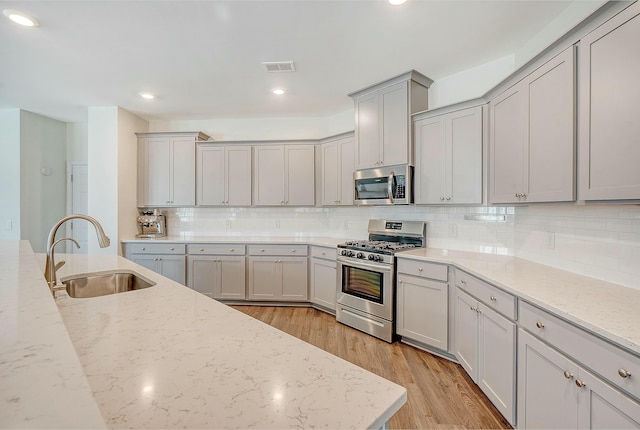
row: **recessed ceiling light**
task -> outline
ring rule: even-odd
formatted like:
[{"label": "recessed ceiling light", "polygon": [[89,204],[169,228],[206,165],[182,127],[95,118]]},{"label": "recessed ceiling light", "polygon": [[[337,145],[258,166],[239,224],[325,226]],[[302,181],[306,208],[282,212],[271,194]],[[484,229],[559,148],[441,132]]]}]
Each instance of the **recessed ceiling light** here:
[{"label": "recessed ceiling light", "polygon": [[38,21],[34,18],[26,14],[16,10],[6,9],[2,11],[4,15],[14,22],[20,25],[28,27],[36,27],[39,25]]},{"label": "recessed ceiling light", "polygon": [[388,0],[390,4],[395,6],[398,5],[404,4],[407,0]]},{"label": "recessed ceiling light", "polygon": [[153,94],[144,92],[140,92],[139,95],[143,98],[149,100],[151,100],[155,98],[155,96]]},{"label": "recessed ceiling light", "polygon": [[275,89],[271,92],[273,92],[273,94],[278,95],[282,95],[286,92],[282,89]]}]

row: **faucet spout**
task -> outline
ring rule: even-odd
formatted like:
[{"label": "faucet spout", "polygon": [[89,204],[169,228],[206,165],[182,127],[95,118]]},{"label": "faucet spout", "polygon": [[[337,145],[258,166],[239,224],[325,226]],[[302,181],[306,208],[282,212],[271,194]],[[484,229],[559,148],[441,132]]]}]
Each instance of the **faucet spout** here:
[{"label": "faucet spout", "polygon": [[57,283],[56,274],[57,269],[62,266],[62,264],[56,265],[54,261],[54,249],[56,244],[64,240],[70,240],[74,242],[79,249],[79,244],[73,239],[69,238],[65,238],[55,241],[55,238],[57,231],[61,225],[67,221],[74,219],[82,219],[91,223],[95,227],[99,245],[102,249],[110,245],[110,239],[104,232],[103,228],[97,220],[87,215],[79,214],[74,214],[65,217],[60,220],[54,225],[50,231],[47,242],[47,255],[45,267],[45,278],[53,294]]}]

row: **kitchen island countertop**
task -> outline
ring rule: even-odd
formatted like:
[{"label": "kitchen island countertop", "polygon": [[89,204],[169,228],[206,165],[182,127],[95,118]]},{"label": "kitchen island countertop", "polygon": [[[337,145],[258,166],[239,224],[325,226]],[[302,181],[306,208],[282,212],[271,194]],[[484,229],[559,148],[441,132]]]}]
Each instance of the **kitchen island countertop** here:
[{"label": "kitchen island countertop", "polygon": [[[45,293],[33,298],[35,302],[45,302],[57,315],[58,323],[48,337],[49,344],[57,345],[73,358],[63,367],[73,371],[77,380],[86,384],[77,396],[89,405],[86,420],[77,425],[73,415],[78,408],[70,406],[54,421],[32,422],[21,421],[30,411],[17,412],[11,419],[5,418],[6,402],[0,408],[1,426],[43,428],[72,427],[170,428],[380,428],[406,401],[406,389],[159,275],[119,256],[111,255],[59,255],[58,259],[68,262],[58,272],[59,279],[75,274],[117,269],[132,270],[157,284],[147,289],[87,299],[74,299],[61,292],[55,304],[41,275],[34,272],[28,284],[18,282],[17,289],[35,289]],[[47,398],[57,399],[58,410],[65,404],[65,391],[55,384],[37,384]],[[23,390],[27,378],[15,378],[8,387],[4,382],[0,391],[6,400],[11,390]],[[28,318],[29,309],[19,309],[20,317]]]}]

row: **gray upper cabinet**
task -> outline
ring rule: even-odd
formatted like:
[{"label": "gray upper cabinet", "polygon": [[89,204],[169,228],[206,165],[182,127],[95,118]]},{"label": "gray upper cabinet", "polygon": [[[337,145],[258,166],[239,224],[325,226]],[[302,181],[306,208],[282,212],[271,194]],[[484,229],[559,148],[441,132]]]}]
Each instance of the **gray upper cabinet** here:
[{"label": "gray upper cabinet", "polygon": [[571,46],[535,70],[520,81],[490,101],[490,145],[489,149],[490,165],[490,185],[489,189],[490,203],[558,202],[575,200],[575,47]]},{"label": "gray upper cabinet", "polygon": [[414,118],[414,135],[416,155],[415,166],[415,204],[482,204],[482,161],[483,111],[482,105],[439,115],[422,117],[422,113]]},{"label": "gray upper cabinet", "polygon": [[354,165],[354,141],[352,137],[342,139],[325,143],[320,146],[322,161],[322,206],[353,205],[354,187],[353,179]]},{"label": "gray upper cabinet", "polygon": [[635,3],[594,30],[581,40],[579,45],[579,196],[579,200],[607,200],[640,199],[640,169],[638,165],[640,158],[640,72],[640,4]]},{"label": "gray upper cabinet", "polygon": [[197,132],[187,132],[183,133],[136,133],[138,140],[138,206],[195,206],[196,188],[195,160],[196,156],[196,141],[209,139],[207,135]]},{"label": "gray upper cabinet", "polygon": [[433,81],[415,71],[411,71],[368,88],[349,94],[354,99],[355,121],[355,164],[357,169],[370,168],[400,164],[413,164],[413,153],[411,144],[411,114],[427,109],[428,95],[428,88]]},{"label": "gray upper cabinet", "polygon": [[197,180],[197,205],[202,206],[251,206],[252,147],[243,145],[228,145],[220,146],[216,145],[200,144],[197,149],[197,166],[196,170]]}]

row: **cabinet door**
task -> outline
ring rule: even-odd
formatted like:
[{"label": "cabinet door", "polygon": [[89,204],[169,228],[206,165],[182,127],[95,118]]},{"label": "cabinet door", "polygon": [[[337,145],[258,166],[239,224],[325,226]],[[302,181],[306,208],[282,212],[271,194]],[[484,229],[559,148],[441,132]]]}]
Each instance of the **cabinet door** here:
[{"label": "cabinet door", "polygon": [[195,140],[191,137],[173,137],[171,140],[171,158],[170,156],[171,167],[170,171],[171,177],[171,197],[170,201],[172,206],[195,206]]},{"label": "cabinet door", "polygon": [[448,346],[448,332],[447,328],[448,320],[448,284],[441,282],[437,282],[399,274],[397,288],[397,333],[403,336],[446,351]]},{"label": "cabinet door", "polygon": [[227,189],[226,190],[226,205],[237,206],[251,206],[251,181],[252,177],[251,160],[251,146],[227,146],[226,151],[225,173]]},{"label": "cabinet door", "polygon": [[225,148],[221,146],[216,147],[199,145],[197,155],[197,205],[214,206],[223,205],[225,200]]},{"label": "cabinet door", "polygon": [[516,349],[516,325],[484,305],[480,304],[479,322],[478,385],[500,412],[511,424],[515,426],[515,375]]},{"label": "cabinet door", "polygon": [[244,300],[246,297],[245,275],[246,271],[245,264],[245,256],[222,256],[217,259],[219,274],[219,282],[216,283],[214,291],[214,298],[219,299],[227,299]]},{"label": "cabinet door", "polygon": [[311,206],[315,205],[315,149],[313,145],[285,145],[285,205],[306,205]]},{"label": "cabinet door", "polygon": [[160,274],[181,284],[186,285],[186,256],[162,255],[158,257],[158,268]]},{"label": "cabinet door", "polygon": [[386,166],[400,164],[406,164],[411,161],[409,151],[409,133],[410,123],[408,89],[408,82],[405,81],[380,90],[379,99],[380,106],[379,107],[381,128],[380,132],[382,145],[381,156],[382,164]]},{"label": "cabinet door", "polygon": [[578,392],[578,428],[585,429],[640,429],[640,404],[610,386],[584,369],[580,369],[575,379],[585,385],[576,388]]},{"label": "cabinet door", "polygon": [[522,84],[516,84],[490,102],[490,170],[491,182],[490,186],[491,196],[490,203],[511,203],[520,201],[516,195],[524,192],[524,179],[527,175],[527,167],[525,149],[527,116],[526,107],[526,90]]},{"label": "cabinet door", "polygon": [[581,39],[579,46],[579,64],[580,86],[579,151],[580,200],[640,199],[640,170],[637,165],[640,158],[640,146],[637,141],[640,134],[640,105],[638,101],[640,97],[640,51],[637,44],[640,36],[640,4],[635,3]]},{"label": "cabinet door", "polygon": [[218,265],[214,256],[189,256],[188,259],[189,272],[188,281],[188,286],[194,290],[199,292],[209,297],[214,297],[216,285],[219,283],[219,274]]},{"label": "cabinet door", "polygon": [[306,257],[280,257],[279,262],[282,277],[281,288],[281,293],[279,298],[286,301],[308,301],[308,270]]},{"label": "cabinet door", "polygon": [[322,160],[322,206],[329,206],[338,205],[340,200],[339,193],[340,182],[339,169],[339,147],[338,142],[330,142],[332,143],[323,144],[321,148]]},{"label": "cabinet door", "polygon": [[482,106],[476,107],[448,114],[446,121],[446,137],[447,149],[443,164],[448,171],[445,177],[444,196],[446,202],[457,204],[482,204]]},{"label": "cabinet door", "polygon": [[315,258],[311,258],[310,278],[311,302],[330,310],[335,311],[337,290],[337,281],[336,262]]},{"label": "cabinet door", "polygon": [[340,179],[338,199],[340,205],[353,205],[354,193],[354,186],[353,175],[355,167],[355,147],[353,138],[348,138],[338,142],[339,148],[339,166],[340,171],[338,173]]},{"label": "cabinet door", "polygon": [[575,107],[575,84],[574,47],[572,46],[539,68],[527,78],[529,130],[528,135],[528,159],[529,167],[528,176],[524,177],[525,184],[526,202],[570,201],[575,199]]},{"label": "cabinet door", "polygon": [[372,92],[361,97],[355,100],[355,127],[356,131],[355,135],[356,139],[356,164],[358,169],[378,167],[381,161],[379,111],[378,92]]},{"label": "cabinet door", "polygon": [[477,382],[478,370],[478,302],[456,287],[455,302],[455,344],[454,353],[462,366],[473,380]]},{"label": "cabinet door", "polygon": [[171,145],[169,137],[164,137],[160,138],[147,138],[145,146],[147,147],[146,154],[146,170],[147,174],[145,179],[146,183],[146,195],[144,199],[145,205],[167,206],[171,204]]},{"label": "cabinet door", "polygon": [[445,163],[451,159],[446,155],[445,132],[446,115],[423,119],[415,122],[414,129],[416,152],[415,181],[415,204],[441,204],[445,202],[445,178],[446,172]]},{"label": "cabinet door", "polygon": [[276,146],[255,146],[254,151],[255,160],[254,181],[255,199],[254,203],[257,205],[283,205],[285,201],[284,174],[285,169],[284,156],[284,149],[282,145]]},{"label": "cabinet door", "polygon": [[249,289],[249,300],[273,300],[281,296],[282,280],[282,273],[280,265],[277,262],[278,257],[248,257]]},{"label": "cabinet door", "polygon": [[142,266],[157,273],[161,273],[158,266],[158,255],[150,255],[132,254],[130,258],[133,262]]},{"label": "cabinet door", "polygon": [[544,344],[523,330],[518,330],[518,391],[517,395],[518,407],[518,427],[522,429],[563,429],[577,428],[578,423],[577,394],[575,383],[575,377],[578,373],[578,367],[564,356]]}]

